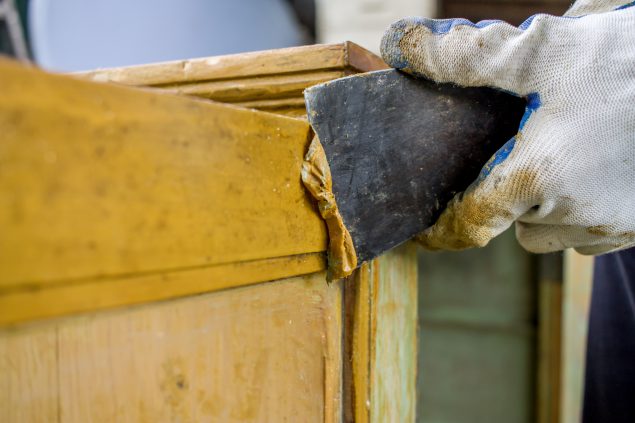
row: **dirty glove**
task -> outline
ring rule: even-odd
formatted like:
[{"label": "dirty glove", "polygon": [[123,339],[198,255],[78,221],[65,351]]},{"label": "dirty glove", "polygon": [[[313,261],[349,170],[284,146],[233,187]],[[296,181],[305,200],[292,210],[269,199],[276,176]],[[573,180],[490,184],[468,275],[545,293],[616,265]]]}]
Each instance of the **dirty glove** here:
[{"label": "dirty glove", "polygon": [[490,86],[525,97],[528,103],[517,135],[499,150],[483,168],[479,177],[468,189],[451,200],[437,222],[417,238],[429,249],[460,249],[484,245],[516,221],[516,236],[523,247],[532,252],[549,252],[572,247],[584,254],[598,254],[635,245],[635,10],[634,3],[620,7],[618,2],[577,2],[564,18],[537,14],[518,27],[499,21],[485,21],[475,24],[463,19],[435,20],[423,18],[406,18],[395,23],[387,30],[382,41],[382,54],[387,63],[396,68],[440,82],[449,82],[464,86]]}]

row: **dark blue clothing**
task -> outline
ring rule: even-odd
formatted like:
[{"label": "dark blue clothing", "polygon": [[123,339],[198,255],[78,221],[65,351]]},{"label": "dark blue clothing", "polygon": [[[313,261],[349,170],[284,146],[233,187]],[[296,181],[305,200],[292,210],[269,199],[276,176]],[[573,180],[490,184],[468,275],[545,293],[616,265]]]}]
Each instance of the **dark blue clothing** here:
[{"label": "dark blue clothing", "polygon": [[595,263],[588,336],[583,417],[583,423],[635,423],[635,247],[627,250],[596,257]]}]

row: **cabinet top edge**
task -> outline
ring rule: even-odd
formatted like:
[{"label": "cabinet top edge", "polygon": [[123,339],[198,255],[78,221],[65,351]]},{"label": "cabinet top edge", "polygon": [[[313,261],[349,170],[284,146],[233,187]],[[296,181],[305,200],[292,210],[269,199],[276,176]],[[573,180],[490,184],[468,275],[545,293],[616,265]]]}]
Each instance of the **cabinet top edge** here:
[{"label": "cabinet top edge", "polygon": [[321,44],[233,54],[122,67],[101,69],[73,74],[76,76],[98,82],[113,82],[127,85],[158,86],[217,80],[227,80],[270,75],[343,69],[355,72],[364,72],[386,68],[387,66],[379,56],[352,42],[347,41],[339,44]]}]

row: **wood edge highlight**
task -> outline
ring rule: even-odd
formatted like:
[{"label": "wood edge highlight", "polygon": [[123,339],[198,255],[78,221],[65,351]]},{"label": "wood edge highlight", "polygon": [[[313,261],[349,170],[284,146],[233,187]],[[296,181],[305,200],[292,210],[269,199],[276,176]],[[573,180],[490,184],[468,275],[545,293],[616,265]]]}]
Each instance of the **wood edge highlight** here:
[{"label": "wood edge highlight", "polygon": [[[278,49],[190,59],[102,69],[73,73],[73,76],[98,82],[106,82],[157,87],[213,81],[230,80],[261,76],[322,70],[351,69],[361,72],[383,69],[388,67],[382,59],[368,50],[350,41],[340,43],[332,44],[318,44]],[[296,59],[306,56],[311,60],[307,63],[300,61],[294,66],[288,63],[289,58]],[[317,60],[320,55],[325,56]]]},{"label": "wood edge highlight", "polygon": [[359,72],[366,72],[384,69],[388,69],[389,67],[379,56],[351,41],[344,42],[347,56],[345,61],[349,68],[353,69]]},{"label": "wood edge highlight", "polygon": [[[346,42],[336,44],[319,44],[241,53],[153,63],[122,67],[106,68],[71,74],[79,78],[92,80],[98,82],[112,82],[130,85],[160,86],[180,82],[193,82],[209,80],[232,79],[285,72],[305,71],[308,63],[301,63],[297,66],[292,66],[288,63],[289,59],[310,55],[309,59],[314,60],[321,53],[327,56],[316,62],[319,66],[308,66],[313,69],[321,69],[342,68],[346,67],[347,47]],[[265,64],[273,62],[273,66],[269,70]],[[225,69],[231,69],[232,73],[225,73]]]}]

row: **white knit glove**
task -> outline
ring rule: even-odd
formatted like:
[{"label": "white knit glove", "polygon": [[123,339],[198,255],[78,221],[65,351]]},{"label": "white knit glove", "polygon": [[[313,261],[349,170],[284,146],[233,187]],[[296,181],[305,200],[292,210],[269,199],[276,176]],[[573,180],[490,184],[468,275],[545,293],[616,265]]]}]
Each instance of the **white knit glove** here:
[{"label": "white knit glove", "polygon": [[486,21],[475,24],[463,19],[437,20],[422,18],[406,18],[395,23],[387,30],[382,41],[382,54],[387,63],[399,69],[440,82],[450,82],[463,86],[488,86],[498,88],[527,98],[528,105],[517,135],[501,148],[482,170],[478,180],[451,201],[436,223],[417,238],[429,249],[459,249],[482,246],[516,222],[516,236],[521,245],[531,252],[549,252],[572,247],[584,254],[599,254],[635,245],[635,8],[633,3],[620,7],[620,2],[577,2],[564,18],[537,14],[518,27],[499,21]]}]

